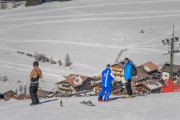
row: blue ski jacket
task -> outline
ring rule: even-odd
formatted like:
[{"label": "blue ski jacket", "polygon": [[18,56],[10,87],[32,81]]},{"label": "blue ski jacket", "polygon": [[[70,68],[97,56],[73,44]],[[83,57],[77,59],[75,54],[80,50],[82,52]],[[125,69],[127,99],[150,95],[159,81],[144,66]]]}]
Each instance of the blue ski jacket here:
[{"label": "blue ski jacket", "polygon": [[112,81],[114,80],[114,76],[111,71],[110,68],[107,67],[102,73],[102,87],[112,87]]},{"label": "blue ski jacket", "polygon": [[126,64],[124,68],[124,76],[126,81],[131,80],[132,80],[132,68],[133,62],[132,61],[128,61],[130,62]]}]

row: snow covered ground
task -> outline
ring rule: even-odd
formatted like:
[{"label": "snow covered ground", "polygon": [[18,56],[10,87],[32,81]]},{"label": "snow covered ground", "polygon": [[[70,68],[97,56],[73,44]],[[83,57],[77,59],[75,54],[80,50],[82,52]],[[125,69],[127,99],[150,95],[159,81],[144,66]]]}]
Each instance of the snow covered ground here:
[{"label": "snow covered ground", "polygon": [[[18,79],[28,86],[29,84],[29,74],[32,68],[33,59],[21,54],[17,54],[17,50],[32,53],[38,52],[54,58],[55,60],[64,59],[66,53],[69,53],[73,63],[73,67],[69,68],[52,65],[45,63],[40,63],[40,67],[44,73],[44,77],[40,83],[40,87],[47,90],[51,90],[55,89],[55,83],[64,79],[62,75],[67,75],[71,73],[76,73],[93,76],[98,75],[107,63],[112,64],[120,50],[125,48],[130,49],[120,58],[129,57],[138,65],[146,62],[150,60],[158,64],[162,64],[169,60],[169,56],[162,55],[167,52],[167,46],[163,46],[161,42],[162,39],[170,38],[172,34],[172,25],[175,24],[175,31],[176,36],[180,36],[180,0],[74,0],[67,2],[51,2],[36,6],[26,8],[22,5],[14,9],[0,10],[0,76],[7,76],[11,80],[6,82],[0,81],[0,94],[10,89],[15,90],[18,86]],[[101,119],[106,120],[115,120],[119,119],[124,120],[179,120],[179,110],[180,93],[174,93],[170,94],[162,94],[143,96],[125,100],[120,98],[108,103],[97,103],[97,97],[79,98],[63,98],[64,108],[59,108],[59,99],[53,98],[48,103],[47,99],[42,99],[43,104],[38,106],[29,107],[30,100],[20,101],[11,100],[7,102],[0,101],[0,115],[2,120],[25,120],[23,119],[32,120],[54,120],[59,119],[70,120],[74,119],[81,120],[97,120]],[[84,106],[78,103],[83,100],[91,99],[97,106],[93,107]],[[176,54],[175,59],[175,63],[180,64],[180,54]],[[144,34],[139,32],[144,29]]]},{"label": "snow covered ground", "polygon": [[[169,56],[165,56],[162,54],[167,53],[167,47],[163,46],[161,42],[162,39],[170,38],[172,33],[172,25],[175,24],[176,36],[180,35],[179,30],[180,10],[179,6],[180,4],[180,0],[101,0],[74,0],[67,2],[53,2],[47,3],[37,6],[26,8],[22,7],[14,9],[0,11],[0,43],[0,55],[1,59],[0,64],[2,66],[0,69],[2,74],[6,74],[13,79],[24,79],[29,72],[31,68],[33,60],[21,55],[17,55],[16,52],[18,50],[32,53],[36,52],[43,53],[54,58],[63,60],[66,53],[69,53],[74,65],[73,69],[42,64],[41,67],[45,73],[45,77],[49,80],[54,79],[58,79],[61,74],[77,73],[90,75],[97,74],[102,70],[107,63],[113,63],[117,54],[118,54],[121,49],[126,48],[130,49],[121,58],[128,57],[132,58],[137,65],[138,65],[151,60],[158,64],[162,64],[169,60]],[[180,57],[177,53],[175,62],[180,64],[179,59]],[[144,34],[139,33],[144,30]]]},{"label": "snow covered ground", "polygon": [[[62,100],[65,107],[60,107],[59,103],[60,99],[53,98],[51,99],[41,99],[42,104],[37,106],[29,106],[30,100],[22,101],[17,101],[13,100],[6,102],[0,102],[0,112],[1,120],[57,120],[61,119],[66,120],[75,120],[73,119],[80,120],[179,120],[179,115],[180,111],[179,107],[180,103],[180,93],[171,93],[169,94],[156,94],[141,96],[136,97],[132,99],[126,99],[118,98],[114,96],[110,96],[115,100],[107,103],[98,103],[96,97],[70,98],[63,98]],[[97,106],[91,107],[84,105],[78,103],[84,100],[91,100]]]},{"label": "snow covered ground", "polygon": [[[0,10],[0,76],[7,76],[12,81],[8,84],[0,84],[0,93],[14,88],[14,84],[19,80],[25,83],[29,83],[29,74],[32,68],[33,59],[21,54],[17,54],[17,50],[20,51],[32,53],[38,52],[54,58],[56,60],[64,60],[65,55],[68,53],[72,59],[73,65],[71,68],[61,67],[44,63],[40,63],[40,67],[44,74],[43,80],[46,84],[44,89],[51,90],[54,88],[54,83],[63,80],[63,75],[67,75],[71,73],[75,73],[92,76],[95,75],[99,75],[106,64],[108,63],[112,64],[114,62],[117,55],[124,48],[130,49],[120,58],[129,57],[138,65],[144,63],[150,60],[158,64],[163,64],[169,60],[169,56],[162,55],[167,52],[167,46],[163,46],[161,42],[162,39],[170,38],[172,34],[172,25],[175,24],[175,31],[176,36],[180,36],[180,0],[73,0],[68,2],[51,2],[27,8],[22,5],[17,8],[4,10]],[[175,59],[175,63],[180,64],[180,54],[176,54]],[[139,32],[144,29],[144,34]]]}]

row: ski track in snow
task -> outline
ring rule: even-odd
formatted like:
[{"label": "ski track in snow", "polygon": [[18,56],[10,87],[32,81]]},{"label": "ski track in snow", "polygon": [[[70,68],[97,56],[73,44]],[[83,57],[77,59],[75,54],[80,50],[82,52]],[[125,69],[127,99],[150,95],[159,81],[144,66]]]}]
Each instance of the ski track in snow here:
[{"label": "ski track in snow", "polygon": [[[90,18],[85,18],[77,19],[73,19],[57,20],[52,20],[40,22],[32,22],[25,24],[20,25],[16,27],[13,28],[15,29],[27,26],[35,25],[44,24],[57,23],[61,23],[76,22],[91,21],[95,21],[110,20],[125,20],[140,19],[159,18],[174,17],[179,17],[180,15],[180,14],[169,14],[167,15],[155,15],[147,16],[131,17],[100,17],[94,18],[96,17]],[[119,14],[120,13],[115,12],[117,13],[110,13],[98,14],[94,14],[95,16],[99,16]],[[14,18],[11,20],[22,20],[20,19],[24,20],[22,19],[26,20],[28,18],[24,17],[26,18]],[[79,16],[82,17],[80,16],[84,17],[84,15],[71,15],[73,16],[69,15],[68,17],[75,17]],[[85,15],[86,16],[92,17],[94,15],[92,14],[89,14]],[[44,17],[47,18],[51,18],[51,16],[47,16],[49,17]],[[137,14],[136,12],[134,13],[132,11],[132,14]],[[140,13],[142,12],[138,12],[138,14],[141,14],[144,12]],[[179,11],[175,11],[175,13],[178,12],[180,12],[180,9]],[[126,12],[123,13],[122,11],[121,14],[124,13],[122,14],[126,14]],[[57,17],[59,18],[64,17],[62,16]],[[37,17],[33,17],[32,19],[36,18]],[[154,12],[156,11],[152,12],[152,13],[156,13]],[[67,17],[67,16],[63,16],[65,17]],[[31,20],[31,18],[28,19]],[[150,11],[149,13],[151,13]]]},{"label": "ski track in snow", "polygon": [[[112,20],[116,20],[131,19],[142,19],[155,18],[172,17],[176,17],[180,16],[180,14],[172,14],[168,15],[148,16],[132,17],[123,17],[117,18],[119,17],[114,18],[110,17],[106,18],[90,18],[82,19],[60,20],[50,21],[36,22],[32,22],[25,24],[23,24],[13,28],[14,29],[15,29],[28,26],[35,25],[45,24],[60,23],[75,22],[92,21]],[[59,16],[49,16],[44,18],[52,18],[57,17],[59,18],[64,17],[74,17],[81,16],[79,17],[90,16],[99,16],[108,15],[125,14],[134,14],[151,13],[179,13],[180,11],[180,10],[174,10],[170,11],[157,11],[139,12],[119,12],[111,13],[97,14],[93,14],[75,15]],[[61,8],[64,9],[72,9],[76,8],[93,7],[105,6],[110,5],[129,4],[147,3],[160,2],[171,2],[168,0],[163,0],[161,1],[149,1],[143,2],[145,1],[135,2],[119,3],[120,4],[115,3],[109,4],[93,5],[83,6],[78,6],[67,8]],[[78,45],[93,46],[99,47],[114,48],[118,48],[114,46],[101,45],[87,44],[83,43],[79,43]],[[40,18],[41,17],[33,17],[31,18],[12,18],[12,20],[21,20],[30,19],[28,20]],[[147,41],[140,43],[141,44],[148,43],[148,42],[152,42],[160,38],[164,38],[162,37],[169,35],[169,33],[163,36]],[[68,42],[69,45],[70,44],[77,44],[72,42]],[[61,41],[61,43],[67,43],[66,41]],[[175,2],[180,0],[172,0],[175,1]],[[41,11],[40,13],[43,12],[47,12],[45,11]],[[140,44],[139,43],[137,44],[135,44],[132,46],[136,45]],[[38,13],[40,12],[36,12]],[[17,15],[16,13],[15,15]],[[11,28],[10,30],[12,30]]]},{"label": "ski track in snow", "polygon": [[[105,13],[99,14],[89,13],[78,15],[73,15],[57,16],[46,16],[38,17],[40,16],[35,17],[31,17],[15,18],[11,18],[9,19],[13,21],[17,21],[32,20],[45,19],[54,18],[63,18],[80,17],[92,17],[94,18],[85,19],[81,18],[83,19],[74,19],[71,21],[82,22],[80,21],[101,20],[121,20],[130,19],[128,20],[135,19],[140,19],[157,18],[161,18],[172,17],[176,17],[180,16],[180,10],[177,10],[173,11],[160,11],[144,12],[117,12]],[[169,13],[166,15],[151,15],[147,16],[131,17],[116,17],[114,18],[110,16],[112,15],[120,15],[124,14],[127,15],[127,14],[131,15],[140,14],[138,15],[143,14],[155,14],[153,13],[157,14],[162,13]],[[110,17],[109,19],[105,17],[100,18],[102,17],[99,16],[108,16]],[[176,13],[177,14],[172,14],[172,13]],[[63,21],[61,22],[65,22],[67,21]],[[98,16],[97,18],[94,17]]]},{"label": "ski track in snow", "polygon": [[[33,68],[28,65],[11,62],[9,62],[1,60],[0,61],[2,63],[8,64],[5,66],[1,66],[2,68],[6,68],[13,69],[20,71],[24,71],[28,73],[30,73],[32,69]],[[59,77],[63,75],[64,74],[56,74],[43,71],[43,75],[44,74],[48,76],[54,76]],[[42,70],[46,70],[53,71],[51,69],[47,68],[46,68]],[[67,72],[70,73],[68,71],[64,71],[63,69],[63,72]],[[24,68],[20,67],[22,68],[19,67],[22,66],[26,68]],[[18,66],[16,67],[11,67],[13,66]],[[9,65],[11,66],[6,66],[8,65]],[[59,71],[61,71],[60,69]]]},{"label": "ski track in snow", "polygon": [[[56,40],[30,40],[26,41],[15,41],[10,44],[26,43],[36,43],[40,42],[39,43],[43,42],[52,43],[59,43],[63,44],[74,45],[86,47],[95,47],[99,48],[114,49],[118,49],[119,51],[120,47],[119,46],[107,45],[102,44],[98,44],[94,43],[96,44],[89,43],[75,42],[66,41]],[[144,47],[139,48],[138,45],[140,45],[155,41],[160,39],[161,38],[162,38],[169,35],[170,34],[165,34],[165,35],[158,38],[153,39],[148,41],[134,44],[130,45],[127,45],[126,47],[131,50],[137,49],[146,50],[153,51],[151,50],[156,50],[156,54],[157,52],[160,53],[164,53],[167,51],[163,50],[158,50],[151,48],[142,48]],[[84,65],[87,66],[88,69],[94,70],[95,68],[96,67]],[[121,47],[123,47],[122,45]]]}]

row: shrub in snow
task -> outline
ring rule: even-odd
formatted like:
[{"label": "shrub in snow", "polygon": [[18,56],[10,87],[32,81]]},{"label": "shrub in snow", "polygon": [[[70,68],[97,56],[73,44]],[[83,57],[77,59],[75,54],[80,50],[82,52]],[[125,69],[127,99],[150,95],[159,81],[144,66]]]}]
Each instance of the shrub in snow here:
[{"label": "shrub in snow", "polygon": [[57,62],[53,60],[52,56],[50,59],[50,63],[53,64],[57,64]]},{"label": "shrub in snow", "polygon": [[0,2],[2,2],[1,5],[1,9],[7,9],[8,7],[4,0],[2,1]]},{"label": "shrub in snow", "polygon": [[34,56],[32,54],[28,53],[27,52],[26,56],[30,57]]},{"label": "shrub in snow", "polygon": [[52,62],[50,61],[54,59],[49,59],[48,56],[47,58],[45,54],[40,54],[36,52],[35,53],[34,55],[35,61],[50,62]]},{"label": "shrub in snow", "polygon": [[28,86],[24,85],[23,92],[24,95],[27,94],[27,87]]},{"label": "shrub in snow", "polygon": [[19,81],[18,79],[17,83],[21,83],[20,79]]},{"label": "shrub in snow", "polygon": [[62,66],[63,65],[61,60],[58,60],[59,67],[60,66]]},{"label": "shrub in snow", "polygon": [[9,80],[7,76],[3,76],[2,81],[6,82],[7,81]]},{"label": "shrub in snow", "polygon": [[144,30],[141,30],[141,33],[144,33]]},{"label": "shrub in snow", "polygon": [[25,52],[19,51],[16,52],[20,54],[25,54]]}]

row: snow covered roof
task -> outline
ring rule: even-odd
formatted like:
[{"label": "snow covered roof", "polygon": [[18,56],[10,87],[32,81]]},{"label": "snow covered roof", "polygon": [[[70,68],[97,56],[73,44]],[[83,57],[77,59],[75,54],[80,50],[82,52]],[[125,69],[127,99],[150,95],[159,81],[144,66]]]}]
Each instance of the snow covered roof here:
[{"label": "snow covered roof", "polygon": [[56,84],[59,84],[64,83],[64,82],[69,84],[73,87],[77,87],[81,85],[87,80],[92,79],[90,77],[86,76],[74,75],[76,74],[72,74],[68,76],[69,77],[65,79],[65,80],[58,83]]},{"label": "snow covered roof", "polygon": [[145,87],[150,91],[152,91],[157,90],[162,88],[162,84],[155,80],[149,80],[147,81],[146,81],[140,84],[136,85],[137,86],[143,85]]}]

